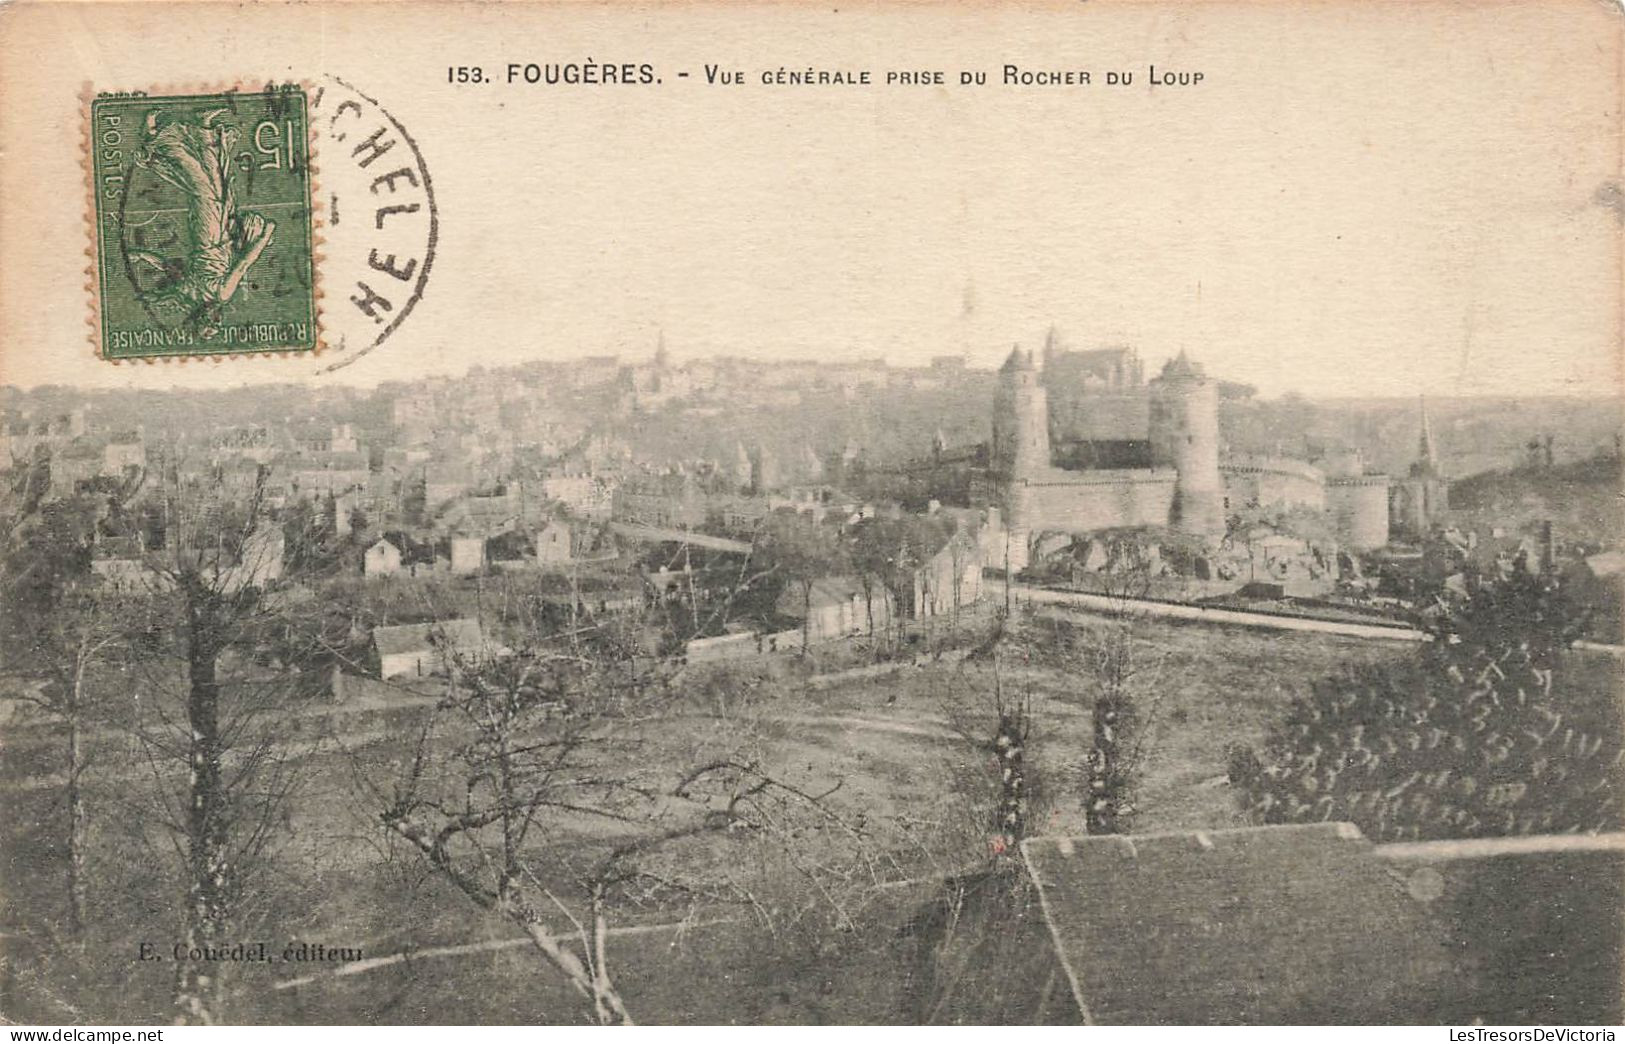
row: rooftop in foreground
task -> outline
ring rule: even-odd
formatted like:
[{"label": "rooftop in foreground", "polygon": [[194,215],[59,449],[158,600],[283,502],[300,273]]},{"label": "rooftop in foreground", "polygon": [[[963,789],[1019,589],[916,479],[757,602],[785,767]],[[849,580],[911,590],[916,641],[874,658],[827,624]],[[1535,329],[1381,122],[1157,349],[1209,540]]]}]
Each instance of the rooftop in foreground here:
[{"label": "rooftop in foreground", "polygon": [[1189,833],[1029,839],[1022,848],[1060,964],[1082,1020],[1101,1024],[1469,1024],[1611,1024],[1621,1020],[1621,960],[1625,953],[1625,835],[1529,837],[1484,841],[1373,846],[1351,823],[1328,823]]}]

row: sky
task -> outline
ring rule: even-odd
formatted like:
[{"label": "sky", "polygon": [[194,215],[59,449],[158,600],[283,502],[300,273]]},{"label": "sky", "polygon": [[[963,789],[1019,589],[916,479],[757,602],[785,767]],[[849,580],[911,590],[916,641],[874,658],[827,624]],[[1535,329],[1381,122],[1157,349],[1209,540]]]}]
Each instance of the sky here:
[{"label": "sky", "polygon": [[[0,116],[0,378],[8,383],[202,387],[296,379],[360,384],[586,354],[647,355],[661,335],[676,360],[713,354],[834,359],[878,356],[909,366],[946,353],[995,366],[1016,342],[1035,348],[1053,324],[1073,346],[1133,344],[1153,366],[1180,350],[1267,395],[1619,395],[1622,385],[1621,18],[1600,3],[1103,3],[1036,6],[889,4],[851,11],[808,5],[474,5],[450,17],[421,5],[219,6],[178,22],[113,4],[12,7],[0,92],[14,100]],[[343,75],[382,101],[419,142],[440,209],[440,242],[422,301],[389,341],[351,366],[321,375],[310,359],[116,367],[89,356],[79,133],[81,87],[219,81],[242,75],[245,61],[259,77]],[[499,77],[507,62],[582,60],[651,62],[665,81],[647,89],[445,84],[448,63],[476,63]],[[759,74],[780,68],[944,70],[946,87],[762,87]],[[1004,64],[1035,70],[1090,69],[1090,87],[1004,87]],[[1151,66],[1204,74],[1198,86],[1149,86]],[[745,72],[741,87],[706,86],[705,63]],[[959,70],[986,71],[989,86],[959,87]],[[1129,88],[1099,82],[1112,69],[1135,72]],[[346,308],[336,274],[324,305]],[[342,180],[333,154],[322,177]]]}]

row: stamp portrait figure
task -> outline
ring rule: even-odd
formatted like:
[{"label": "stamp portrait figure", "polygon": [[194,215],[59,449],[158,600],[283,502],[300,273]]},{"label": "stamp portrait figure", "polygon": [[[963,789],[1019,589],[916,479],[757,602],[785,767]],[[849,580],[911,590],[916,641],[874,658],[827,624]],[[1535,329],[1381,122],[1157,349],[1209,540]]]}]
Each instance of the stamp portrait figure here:
[{"label": "stamp portrait figure", "polygon": [[138,92],[104,92],[93,99],[88,115],[97,253],[96,316],[98,353],[108,359],[316,350],[319,344],[308,105],[302,86],[291,84],[204,94],[154,96]]},{"label": "stamp portrait figure", "polygon": [[259,213],[239,208],[231,161],[240,132],[227,110],[218,108],[196,119],[184,114],[150,113],[147,118],[146,143],[134,153],[134,163],[183,192],[187,200],[188,221],[184,257],[177,262],[147,251],[130,251],[130,261],[155,267],[166,274],[155,300],[182,304],[192,314],[210,317],[203,323],[205,337],[217,321],[221,305],[232,298],[246,273],[270,243],[276,224]]}]

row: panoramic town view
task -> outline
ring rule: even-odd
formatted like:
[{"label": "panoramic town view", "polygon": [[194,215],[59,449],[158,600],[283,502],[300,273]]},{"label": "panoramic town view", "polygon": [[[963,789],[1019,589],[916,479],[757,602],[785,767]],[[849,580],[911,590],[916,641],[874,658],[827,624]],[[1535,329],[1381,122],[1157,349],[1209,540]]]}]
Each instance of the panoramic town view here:
[{"label": "panoramic town view", "polygon": [[211,390],[2,388],[0,798],[0,1009],[21,1022],[514,1023],[1613,1023],[1621,1019],[1621,584],[1625,577],[1617,398],[1264,395],[1197,350],[1086,341],[1040,326],[977,358],[777,360],[711,355],[662,336],[592,355],[354,387],[310,382]]}]

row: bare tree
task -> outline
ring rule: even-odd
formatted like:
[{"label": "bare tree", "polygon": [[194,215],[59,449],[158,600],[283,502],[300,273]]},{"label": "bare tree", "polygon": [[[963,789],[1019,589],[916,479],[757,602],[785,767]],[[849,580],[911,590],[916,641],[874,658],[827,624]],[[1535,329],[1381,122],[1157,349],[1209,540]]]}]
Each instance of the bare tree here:
[{"label": "bare tree", "polygon": [[[858,571],[871,607],[873,603],[873,586],[878,581],[886,611],[886,632],[894,646],[901,633],[902,616],[906,611],[922,616],[926,610],[915,601],[922,570],[950,539],[951,531],[939,518],[921,515],[900,515],[896,517],[878,517],[864,520],[851,529],[849,559]],[[873,628],[871,608],[871,633]]]},{"label": "bare tree", "polygon": [[960,623],[960,614],[965,600],[964,581],[965,570],[973,562],[980,562],[974,538],[961,529],[957,529],[948,544],[952,571],[951,586],[953,632],[957,635]]},{"label": "bare tree", "polygon": [[[887,622],[888,632],[895,610],[889,590],[884,584],[884,577],[891,566],[892,556],[886,536],[884,520],[866,519],[847,529],[842,535],[849,545],[847,556],[853,567],[865,596],[866,618],[866,632],[871,641],[875,636],[875,600],[878,593],[882,601],[882,619]],[[874,653],[880,653],[877,645]]]},{"label": "bare tree", "polygon": [[1021,843],[1047,816],[1047,801],[1032,751],[1045,741],[1026,670],[1034,665],[1032,619],[1020,610],[1012,619],[1000,619],[993,634],[973,651],[951,683],[944,687],[949,722],[977,755],[977,771],[965,775],[960,832],[970,829],[988,844],[942,877],[908,928],[914,943],[915,1021],[923,1024],[1031,1019],[1035,1009],[1030,1000],[1050,993],[1055,986],[1042,980],[1048,961],[1033,941],[1044,938],[1042,927],[1034,931],[1039,902],[1020,859]]},{"label": "bare tree", "polygon": [[124,642],[122,623],[110,598],[85,597],[82,591],[64,601],[36,632],[40,667],[51,678],[45,686],[25,693],[25,697],[61,721],[66,732],[62,765],[67,821],[67,863],[66,886],[70,932],[81,934],[86,924],[87,888],[88,816],[82,778],[89,765],[86,749],[86,734],[94,724],[104,719],[105,695],[92,689],[92,669]]},{"label": "bare tree", "polygon": [[1037,720],[1031,691],[1025,681],[1011,677],[1030,662],[1027,646],[1020,633],[1023,622],[1000,619],[990,635],[971,651],[959,678],[945,693],[944,707],[951,727],[975,750],[990,757],[994,772],[992,808],[987,812],[990,846],[994,855],[1015,855],[1032,819],[1036,791],[1029,748],[1036,735]]},{"label": "bare tree", "polygon": [[992,745],[1000,772],[1000,793],[995,822],[999,852],[1014,852],[1026,833],[1028,796],[1027,767],[1025,753],[1031,729],[1031,699],[1025,694],[1014,696],[1007,694],[995,663],[995,709],[998,717]]},{"label": "bare tree", "polygon": [[1147,738],[1151,735],[1165,656],[1150,649],[1142,635],[1143,613],[1136,603],[1146,593],[1146,574],[1139,568],[1106,577],[1106,592],[1113,600],[1103,624],[1076,628],[1068,653],[1091,691],[1091,738],[1086,763],[1084,806],[1086,831],[1091,834],[1126,833],[1134,813],[1134,794]]},{"label": "bare tree", "polygon": [[88,811],[83,779],[90,764],[86,741],[91,730],[109,717],[108,694],[98,690],[93,681],[94,669],[123,645],[123,622],[110,597],[90,596],[79,583],[67,591],[49,615],[35,618],[28,630],[25,668],[42,680],[40,684],[20,689],[19,696],[59,722],[64,731],[62,763],[67,849],[66,886],[69,931],[78,936],[86,926],[87,898]]},{"label": "bare tree", "polygon": [[[173,470],[161,494],[165,499],[164,547],[148,553],[150,627],[135,656],[149,695],[135,727],[155,787],[145,811],[170,833],[186,887],[181,948],[206,957],[231,939],[253,873],[283,825],[282,814],[294,786],[293,760],[301,753],[287,735],[284,717],[290,698],[306,680],[300,676],[334,640],[321,613],[286,611],[287,578],[282,575],[285,534],[264,502],[262,483],[242,502],[200,483],[184,483]],[[219,1021],[225,994],[215,960],[185,959],[177,964],[177,1021],[208,1024]]]},{"label": "bare tree", "polygon": [[820,578],[840,572],[844,561],[844,549],[835,528],[798,513],[778,512],[767,517],[757,537],[763,557],[796,585],[802,596],[803,624],[803,655],[810,651],[813,618],[812,597],[814,586]]},{"label": "bare tree", "polygon": [[[611,684],[594,690],[582,685],[581,662],[565,651],[554,657],[542,652],[506,656],[466,655],[440,641],[446,669],[458,672],[439,708],[420,735],[410,771],[381,815],[384,825],[417,848],[432,865],[479,907],[499,914],[522,928],[545,958],[577,989],[592,999],[599,1022],[629,1021],[606,971],[591,966],[552,932],[537,905],[553,895],[546,885],[531,889],[529,868],[522,857],[533,829],[549,810],[617,816],[611,803],[599,809],[594,802],[614,795],[614,786],[595,776],[589,754],[596,701],[614,698]],[[437,746],[450,745],[451,755],[442,761]]]},{"label": "bare tree", "polygon": [[96,590],[90,574],[90,559],[110,518],[120,514],[143,483],[141,474],[110,484],[104,491],[45,500],[47,488],[29,467],[0,496],[0,512],[8,523],[0,563],[0,588],[4,594],[4,657],[12,667],[39,682],[21,689],[22,698],[58,720],[64,729],[63,775],[67,829],[66,890],[70,931],[77,936],[86,927],[88,814],[82,779],[87,767],[86,732],[104,717],[105,703],[92,685],[93,668],[123,644],[125,620],[116,590]]},{"label": "bare tree", "polygon": [[[675,597],[667,602],[666,645],[674,652],[682,651],[690,640],[721,634],[752,593],[765,589],[764,582],[775,576],[782,567],[758,552],[762,549],[754,543],[740,556],[703,552],[697,555],[688,544],[679,544],[663,565],[667,570],[679,568],[685,581]],[[698,566],[693,565],[696,557],[701,560]]]},{"label": "bare tree", "polygon": [[[629,1024],[634,1020],[616,984],[607,943],[615,909],[700,900],[741,903],[765,911],[751,889],[717,869],[700,843],[704,838],[786,839],[810,819],[843,831],[858,851],[865,836],[827,805],[840,782],[812,787],[772,773],[740,716],[717,716],[689,729],[676,729],[671,665],[642,653],[635,614],[627,619],[578,619],[564,629],[531,628],[513,650],[490,642],[479,651],[440,641],[444,694],[420,731],[405,773],[385,785],[365,783],[381,804],[380,821],[477,907],[520,928],[546,965],[583,998],[599,1024]],[[802,863],[799,870],[811,881],[821,881],[820,869]]]},{"label": "bare tree", "polygon": [[[155,785],[150,791],[124,786],[109,788],[104,800],[128,814],[117,818],[145,845],[167,834],[187,887],[184,947],[207,951],[227,939],[243,889],[240,872],[273,836],[292,777],[285,767],[288,752],[272,722],[295,666],[307,659],[267,591],[276,586],[282,567],[282,533],[256,489],[244,502],[232,499],[204,468],[183,474],[172,446],[159,470],[85,482],[76,492],[46,499],[31,480],[7,490],[3,509],[18,522],[8,533],[3,570],[8,656],[46,680],[34,693],[65,725],[68,919],[76,931],[86,926],[88,815],[84,784],[90,728],[98,724],[131,729]],[[216,1021],[221,990],[213,962],[183,960],[177,966],[176,1003],[182,1021]],[[97,666],[116,652],[131,673],[118,708],[96,686]],[[121,549],[123,569],[98,584],[90,562],[110,541]],[[277,666],[221,678],[223,659],[250,663],[280,641]],[[147,523],[157,521],[159,533],[151,540]]]}]

